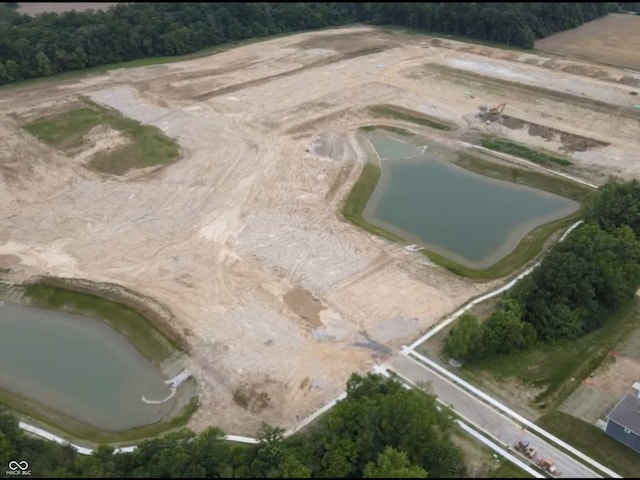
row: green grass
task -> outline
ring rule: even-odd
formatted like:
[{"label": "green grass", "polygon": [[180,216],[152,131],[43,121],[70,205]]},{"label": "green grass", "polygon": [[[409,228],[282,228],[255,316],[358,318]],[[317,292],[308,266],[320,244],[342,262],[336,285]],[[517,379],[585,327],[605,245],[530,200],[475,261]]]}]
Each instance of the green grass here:
[{"label": "green grass", "polygon": [[94,109],[88,107],[77,109],[67,112],[42,118],[29,123],[23,126],[27,131],[42,141],[50,145],[63,150],[77,147],[83,144],[83,136],[93,128],[102,123],[101,112]]},{"label": "green grass", "polygon": [[370,114],[377,118],[389,118],[404,121],[431,128],[447,131],[455,130],[457,126],[447,121],[405,108],[393,105],[376,105],[368,108]]},{"label": "green grass", "polygon": [[88,163],[87,167],[102,173],[121,175],[132,169],[168,164],[178,158],[180,152],[176,142],[166,136],[155,126],[143,125],[136,121],[125,117],[114,110],[104,108],[84,99],[85,106],[72,110],[48,116],[28,123],[23,127],[30,133],[51,146],[67,151],[82,146],[84,142],[84,135],[97,125],[106,125],[121,132],[130,139],[130,143],[110,151],[97,153]]},{"label": "green grass", "polygon": [[529,474],[509,461],[503,461],[499,467],[492,473],[491,478],[534,478]]},{"label": "green grass", "polygon": [[481,143],[483,147],[500,152],[516,156],[544,166],[558,166],[565,167],[573,164],[569,159],[540,149],[533,149],[525,145],[502,138],[491,136],[483,136]]},{"label": "green grass", "polygon": [[363,168],[362,172],[348,196],[343,208],[343,215],[352,223],[372,233],[396,242],[403,242],[402,238],[382,228],[370,223],[363,218],[362,214],[369,199],[374,190],[380,176],[380,167],[372,163],[366,163]]},{"label": "green grass", "polygon": [[463,365],[460,370],[460,375],[467,379],[481,381],[483,377],[490,376],[498,380],[516,379],[521,383],[543,390],[535,399],[536,405],[540,410],[548,412],[556,408],[602,363],[609,351],[614,350],[616,344],[640,327],[640,307],[635,300],[619,313],[610,317],[603,327],[578,339],[550,344],[537,344],[531,349],[507,356],[498,356],[485,360]]},{"label": "green grass", "polygon": [[555,411],[537,420],[537,424],[558,437],[568,439],[570,444],[597,461],[610,468],[625,478],[636,478],[640,470],[640,455],[607,435],[596,427],[567,414]]},{"label": "green grass", "polygon": [[141,314],[124,305],[92,295],[73,291],[53,286],[43,285],[30,285],[25,287],[25,294],[34,306],[42,308],[58,310],[86,316],[106,323],[123,336],[146,358],[158,365],[175,353],[178,349]]}]

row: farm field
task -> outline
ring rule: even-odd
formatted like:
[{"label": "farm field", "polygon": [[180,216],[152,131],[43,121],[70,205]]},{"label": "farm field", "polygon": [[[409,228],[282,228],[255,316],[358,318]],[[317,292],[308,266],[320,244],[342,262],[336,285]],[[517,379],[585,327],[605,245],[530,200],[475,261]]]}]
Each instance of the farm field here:
[{"label": "farm field", "polygon": [[577,28],[558,33],[537,41],[534,45],[536,49],[546,52],[578,58],[604,64],[640,70],[640,57],[638,53],[640,49],[640,15],[610,14],[605,17],[584,24]]}]

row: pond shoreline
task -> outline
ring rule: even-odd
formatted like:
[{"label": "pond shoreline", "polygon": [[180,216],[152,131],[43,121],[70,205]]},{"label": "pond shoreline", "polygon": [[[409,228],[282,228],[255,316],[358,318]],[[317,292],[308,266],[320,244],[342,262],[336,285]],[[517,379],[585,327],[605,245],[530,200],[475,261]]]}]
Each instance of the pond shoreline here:
[{"label": "pond shoreline", "polygon": [[[357,133],[366,161],[360,176],[348,194],[342,209],[343,216],[352,223],[370,232],[406,247],[411,244],[419,251],[432,262],[441,266],[455,274],[475,280],[491,280],[507,276],[528,264],[548,248],[559,230],[580,219],[583,215],[585,203],[595,192],[594,186],[574,179],[546,168],[542,169],[536,165],[516,164],[502,155],[498,156],[486,151],[479,151],[475,145],[457,141],[458,148],[445,139],[429,140],[439,149],[451,150],[453,157],[448,162],[467,171],[482,175],[489,181],[495,179],[507,182],[513,185],[543,191],[572,200],[578,204],[578,208],[569,214],[531,226],[531,222],[519,230],[519,240],[513,241],[511,251],[488,265],[484,265],[462,262],[460,256],[447,254],[443,248],[430,248],[429,244],[398,228],[372,218],[370,200],[379,200],[380,192],[377,186],[385,179],[380,157],[366,133],[380,132],[392,139],[405,143],[424,153],[428,137],[403,128],[380,125],[368,125],[359,129]],[[403,162],[385,159],[384,162]]]},{"label": "pond shoreline", "polygon": [[[129,442],[157,435],[171,429],[185,425],[198,406],[198,387],[194,378],[184,372],[189,366],[188,349],[186,341],[171,324],[175,318],[169,310],[158,302],[118,285],[97,283],[82,279],[73,279],[42,276],[20,284],[3,282],[5,290],[22,291],[19,299],[10,299],[11,303],[42,309],[81,315],[97,321],[111,328],[167,378],[174,379],[182,372],[181,385],[176,388],[174,404],[162,419],[146,425],[118,431],[104,431],[64,414],[36,399],[29,399],[13,392],[0,389],[0,401],[36,428],[43,428],[55,435],[59,434],[86,442],[107,443]],[[131,316],[136,324],[131,327],[99,313],[115,314],[119,309],[132,311],[136,316]],[[59,292],[87,297],[81,302],[57,305],[51,300]],[[115,311],[100,312],[82,307],[93,303],[92,297],[97,304],[112,303]],[[38,289],[39,298],[29,296],[29,289]],[[42,289],[49,289],[54,293],[49,297],[42,295]],[[165,347],[154,347],[154,342]],[[140,317],[145,321],[143,326]]]}]

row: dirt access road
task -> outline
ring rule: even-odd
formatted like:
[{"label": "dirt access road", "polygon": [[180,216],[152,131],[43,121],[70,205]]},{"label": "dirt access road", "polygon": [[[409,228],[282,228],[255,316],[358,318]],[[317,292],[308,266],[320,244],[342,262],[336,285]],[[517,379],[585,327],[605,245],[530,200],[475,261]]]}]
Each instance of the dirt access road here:
[{"label": "dirt access road", "polygon": [[[563,144],[495,123],[489,126],[476,118],[479,105],[509,101],[509,114],[611,143],[609,147],[574,154],[584,174],[599,178],[608,172],[634,176],[639,168],[628,153],[638,151],[637,138],[632,132],[633,118],[623,117],[615,127],[607,110],[568,103],[506,84],[499,89],[467,74],[494,75],[500,81],[512,80],[515,71],[520,82],[545,79],[547,89],[579,89],[617,109],[625,104],[628,86],[562,72],[543,66],[545,58],[522,54],[464,44],[382,32],[365,26],[296,35],[246,46],[205,58],[171,64],[111,71],[106,75],[0,92],[0,259],[14,282],[45,274],[121,284],[167,305],[176,316],[175,328],[184,335],[192,351],[192,370],[202,386],[202,406],[189,424],[196,430],[215,424],[230,433],[252,435],[262,420],[287,428],[340,393],[352,371],[366,371],[468,299],[496,286],[496,282],[473,284],[429,264],[420,253],[408,253],[343,221],[338,209],[359,174],[364,156],[354,134],[358,126],[375,123],[364,111],[373,103],[392,103],[451,120],[462,128],[448,140],[489,130],[557,150]],[[159,171],[141,171],[122,178],[102,177],[84,168],[88,156],[69,157],[40,143],[20,128],[20,123],[69,104],[80,93],[144,123],[155,125],[181,144],[183,159]],[[452,68],[445,76],[435,66]],[[465,95],[472,85],[474,97]]]}]

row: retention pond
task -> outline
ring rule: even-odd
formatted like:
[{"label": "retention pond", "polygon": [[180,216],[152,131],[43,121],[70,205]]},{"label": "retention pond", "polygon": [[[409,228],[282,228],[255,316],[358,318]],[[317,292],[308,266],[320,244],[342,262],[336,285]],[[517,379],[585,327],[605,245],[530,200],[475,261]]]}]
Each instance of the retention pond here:
[{"label": "retention pond", "polygon": [[367,138],[378,156],[381,170],[380,178],[363,212],[364,219],[424,248],[471,268],[482,269],[491,266],[516,249],[521,240],[535,227],[563,218],[577,211],[581,205],[576,201],[538,189],[505,181],[489,178],[461,167],[452,162],[455,153],[435,144],[418,146],[399,135],[380,130],[367,133]]},{"label": "retention pond", "polygon": [[70,418],[84,423],[103,431],[119,431],[155,423],[167,416],[175,405],[175,396],[161,403],[154,403],[172,396],[172,391],[159,369],[138,352],[123,336],[104,323],[87,317],[15,304],[0,305],[0,388]]}]

